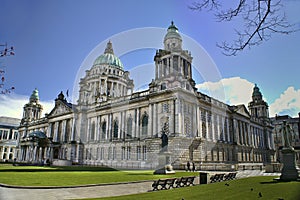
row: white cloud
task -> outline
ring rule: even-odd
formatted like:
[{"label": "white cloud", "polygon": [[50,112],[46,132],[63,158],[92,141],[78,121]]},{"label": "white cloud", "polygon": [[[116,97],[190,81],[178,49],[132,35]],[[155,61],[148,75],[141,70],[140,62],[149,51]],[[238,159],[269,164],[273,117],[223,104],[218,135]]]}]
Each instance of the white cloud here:
[{"label": "white cloud", "polygon": [[[224,102],[230,105],[234,105],[243,104],[247,106],[250,101],[251,101],[254,84],[245,79],[238,77],[234,77],[230,78],[225,78],[217,82],[206,82],[195,86],[202,92],[206,94]],[[298,91],[293,87],[289,87],[282,93],[278,99],[275,99],[274,103],[269,105],[270,116],[275,116],[275,114],[283,115],[298,116],[298,112],[300,112],[300,88]],[[264,100],[268,102],[266,99],[264,96]]]},{"label": "white cloud", "polygon": [[275,102],[270,105],[270,116],[275,116],[276,114],[283,115],[287,115],[294,116],[292,117],[298,116],[298,112],[300,112],[300,89],[296,90],[295,89],[294,87],[288,87],[280,96],[279,98],[274,101]]},{"label": "white cloud", "polygon": [[239,77],[233,77],[231,78],[225,78],[217,82],[206,82],[201,84],[197,84],[196,86],[199,90],[200,91],[206,94],[224,102],[231,105],[245,104],[246,106],[251,100],[252,93],[254,85],[254,84],[245,79],[243,79]]},{"label": "white cloud", "polygon": [[[20,95],[13,93],[11,94],[0,94],[0,116],[4,116],[18,118],[22,118],[23,110],[23,106],[27,103],[29,102],[29,96]],[[42,115],[43,117],[45,113],[49,113],[54,107],[54,101],[41,101],[40,103],[43,107],[43,111]]]}]

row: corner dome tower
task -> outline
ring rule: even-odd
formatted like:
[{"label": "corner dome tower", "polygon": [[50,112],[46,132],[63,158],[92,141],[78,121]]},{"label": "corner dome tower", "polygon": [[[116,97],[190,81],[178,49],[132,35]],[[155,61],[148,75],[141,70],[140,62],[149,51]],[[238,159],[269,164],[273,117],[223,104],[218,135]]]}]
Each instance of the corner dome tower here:
[{"label": "corner dome tower", "polygon": [[93,64],[93,66],[100,65],[107,65],[115,67],[123,70],[123,65],[120,59],[115,55],[113,50],[112,43],[109,41],[107,44],[106,48],[103,54],[96,58],[96,59]]},{"label": "corner dome tower", "polygon": [[267,118],[269,117],[268,104],[263,100],[263,96],[260,90],[256,83],[253,89],[252,97],[252,101],[248,104],[248,107],[250,111],[251,116],[255,118]]},{"label": "corner dome tower", "polygon": [[43,108],[41,104],[39,104],[39,94],[37,88],[34,89],[29,99],[29,101],[28,103],[24,105],[23,110],[23,116],[21,122],[21,124],[23,124],[31,121],[34,120],[40,119],[41,117],[42,112]]}]

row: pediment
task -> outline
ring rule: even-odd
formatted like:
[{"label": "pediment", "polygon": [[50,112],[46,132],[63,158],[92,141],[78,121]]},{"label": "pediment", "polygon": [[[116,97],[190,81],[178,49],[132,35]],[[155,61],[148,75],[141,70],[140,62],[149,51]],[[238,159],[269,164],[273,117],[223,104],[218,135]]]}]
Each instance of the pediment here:
[{"label": "pediment", "polygon": [[245,106],[246,105],[238,105],[236,109],[235,108],[235,112],[246,117],[250,118],[250,114]]},{"label": "pediment", "polygon": [[60,101],[58,103],[57,101],[55,106],[50,113],[49,113],[47,117],[51,117],[58,116],[71,113],[73,112],[72,108],[67,105],[64,103]]}]

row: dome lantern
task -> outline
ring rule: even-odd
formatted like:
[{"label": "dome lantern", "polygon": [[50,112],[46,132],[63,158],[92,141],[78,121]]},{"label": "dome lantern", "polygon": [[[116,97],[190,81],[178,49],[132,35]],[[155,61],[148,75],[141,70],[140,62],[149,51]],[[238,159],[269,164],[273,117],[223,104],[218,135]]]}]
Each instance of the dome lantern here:
[{"label": "dome lantern", "polygon": [[182,49],[182,40],[181,36],[178,31],[178,28],[175,26],[173,21],[172,21],[170,26],[168,27],[167,32],[167,33],[164,38],[164,49],[170,51],[174,51],[172,50],[179,51],[177,50],[181,51]]},{"label": "dome lantern", "polygon": [[38,102],[39,100],[39,94],[37,88],[35,88],[35,89],[32,93],[30,97],[30,102]]}]

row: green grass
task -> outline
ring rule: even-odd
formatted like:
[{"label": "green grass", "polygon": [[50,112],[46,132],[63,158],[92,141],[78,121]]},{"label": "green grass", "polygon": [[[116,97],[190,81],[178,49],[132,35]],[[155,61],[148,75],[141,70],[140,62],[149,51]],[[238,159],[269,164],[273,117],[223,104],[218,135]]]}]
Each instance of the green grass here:
[{"label": "green grass", "polygon": [[198,173],[186,172],[179,172],[174,175],[153,175],[153,171],[117,171],[113,169],[109,168],[95,167],[44,167],[26,166],[22,166],[0,165],[0,183],[17,186],[72,186],[92,184],[98,184],[118,182],[125,182],[145,180],[155,180],[160,178],[177,177],[193,175],[198,175]]},{"label": "green grass", "polygon": [[[156,180],[160,178],[177,177],[195,175],[199,175],[199,173],[183,172],[178,172],[174,175],[153,175],[153,171],[142,171],[138,170],[126,171],[118,171],[110,168],[96,167],[42,167],[22,166],[0,165],[0,183],[11,185],[36,186],[69,186],[91,184],[96,184],[118,182],[124,182],[144,180]],[[285,200],[300,200],[300,182],[279,182],[273,181],[274,177],[262,176],[260,177],[253,177],[218,183],[203,185],[197,185],[193,187],[178,188],[165,191],[159,191],[118,197],[100,198],[99,199],[117,200],[136,199],[150,200],[154,199],[158,200],[163,199],[174,199],[183,200],[199,199],[204,200],[209,199],[272,199],[277,200],[281,198]],[[258,193],[262,192],[262,197],[259,198]],[[229,187],[224,184],[229,182]]]},{"label": "green grass", "polygon": [[[257,199],[276,200],[280,199],[289,200],[300,200],[300,182],[281,182],[273,181],[274,177],[264,176],[259,177],[252,177],[230,181],[204,185],[198,185],[191,187],[178,188],[169,190],[151,192],[133,195],[122,196],[120,197],[98,198],[92,200],[98,199],[105,200],[130,200],[134,199],[153,200],[153,199],[158,200],[174,199],[179,200],[183,199],[186,200],[192,200],[196,199],[207,200],[213,200],[218,199],[227,200],[225,199],[232,200],[234,199],[239,200],[250,200]],[[257,194],[261,191],[262,197]],[[230,184],[226,187],[225,183]],[[251,188],[253,189],[251,192]]]}]

